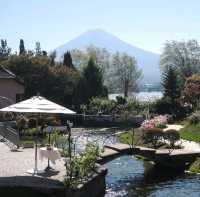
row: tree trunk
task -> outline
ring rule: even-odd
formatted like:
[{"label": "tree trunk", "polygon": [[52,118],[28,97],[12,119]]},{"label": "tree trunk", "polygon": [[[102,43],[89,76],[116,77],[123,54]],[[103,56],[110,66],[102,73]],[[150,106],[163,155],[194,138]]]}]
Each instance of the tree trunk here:
[{"label": "tree trunk", "polygon": [[124,96],[125,98],[128,97],[128,80],[125,80],[124,89]]}]

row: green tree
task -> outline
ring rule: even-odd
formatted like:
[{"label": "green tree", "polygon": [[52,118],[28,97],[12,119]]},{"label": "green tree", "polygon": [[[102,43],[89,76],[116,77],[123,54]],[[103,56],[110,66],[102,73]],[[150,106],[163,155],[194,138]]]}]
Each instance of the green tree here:
[{"label": "green tree", "polygon": [[110,87],[109,80],[108,80],[110,77],[109,69],[110,63],[111,54],[104,48],[99,48],[92,45],[91,45],[87,47],[86,50],[73,49],[71,52],[72,57],[73,61],[74,64],[77,69],[82,70],[87,64],[90,58],[91,57],[92,57],[95,63],[101,68],[103,77],[103,82],[105,86]]},{"label": "green tree", "polygon": [[162,80],[162,84],[164,91],[164,95],[165,97],[169,97],[173,103],[180,97],[180,90],[178,82],[176,70],[171,66],[170,65],[167,70],[163,72]]},{"label": "green tree", "polygon": [[129,92],[137,90],[138,82],[141,78],[142,74],[142,72],[137,66],[137,62],[135,58],[126,54],[126,53],[121,54],[117,52],[113,56],[111,71],[110,72],[112,77],[110,77],[111,81],[110,82],[118,91],[122,91],[124,93],[124,97],[127,97]]},{"label": "green tree", "polygon": [[192,75],[200,72],[200,47],[197,41],[195,40],[189,40],[187,41],[179,41],[181,42],[175,41],[169,41],[165,43],[163,52],[161,56],[160,61],[161,69],[164,70],[169,68],[167,67],[171,67],[175,68],[180,75],[178,76],[180,77],[182,81],[181,85],[184,85],[185,80]]},{"label": "green tree", "polygon": [[68,66],[66,67],[73,68],[74,67],[72,62],[72,58],[70,52],[68,51],[65,53],[64,54],[63,65]]},{"label": "green tree", "polygon": [[25,98],[29,98],[35,95],[39,92],[41,95],[46,97],[56,102],[66,106],[70,106],[74,104],[77,99],[74,96],[74,92],[80,90],[77,90],[77,85],[80,79],[80,73],[76,70],[61,66],[56,64],[53,66],[50,65],[50,60],[48,57],[40,56],[34,56],[27,54],[23,55],[13,55],[8,58],[8,60],[4,61],[4,65],[8,68],[20,78],[24,81],[25,89]]},{"label": "green tree", "polygon": [[42,51],[42,56],[47,57],[47,51],[43,50]]},{"label": "green tree", "polygon": [[102,71],[99,67],[100,66],[96,65],[93,59],[94,58],[90,58],[88,62],[88,65],[84,68],[83,72],[83,76],[85,81],[85,89],[88,100],[93,97],[103,96],[107,96],[107,90],[103,84],[103,80]]},{"label": "green tree", "polygon": [[40,42],[36,42],[35,45],[35,55],[37,56],[41,56],[42,54]]},{"label": "green tree", "polygon": [[178,75],[177,71],[174,67],[170,66],[164,71],[163,70],[162,79],[162,84],[164,92],[164,93],[163,97],[155,102],[152,106],[152,110],[154,113],[163,114],[170,114],[174,116],[176,118],[180,118],[184,117],[186,112],[180,101],[181,90],[180,89],[180,84],[178,81]]},{"label": "green tree", "polygon": [[199,109],[200,105],[199,107],[200,95],[200,74],[195,74],[190,77],[188,79],[187,77],[184,88],[182,92],[182,98],[183,102],[187,103],[192,105],[194,109]]},{"label": "green tree", "polygon": [[50,60],[50,65],[53,66],[55,65],[56,51],[52,51],[54,52],[51,52],[49,56]]},{"label": "green tree", "polygon": [[24,40],[22,39],[20,39],[19,49],[19,53],[20,55],[25,54],[26,50],[25,52]]},{"label": "green tree", "polygon": [[3,39],[1,39],[0,54],[0,61],[3,60],[7,59],[9,56],[11,52],[11,48],[9,46],[8,48],[7,41]]}]

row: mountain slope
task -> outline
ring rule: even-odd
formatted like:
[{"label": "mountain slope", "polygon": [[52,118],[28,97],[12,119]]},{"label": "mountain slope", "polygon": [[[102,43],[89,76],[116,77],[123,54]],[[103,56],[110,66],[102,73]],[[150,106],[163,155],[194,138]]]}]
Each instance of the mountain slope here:
[{"label": "mountain slope", "polygon": [[115,36],[102,30],[96,29],[98,30],[94,30],[88,31],[82,34],[76,38],[57,48],[56,49],[57,55],[60,59],[64,53],[68,50],[70,50],[76,48],[80,49],[84,49],[91,44],[97,47],[106,48],[108,51],[113,52],[119,51],[120,52],[125,52],[131,55],[135,56],[138,63],[138,65],[143,71],[143,82],[146,83],[156,83],[160,81],[159,60],[159,55],[139,48],[131,45],[121,40]]}]

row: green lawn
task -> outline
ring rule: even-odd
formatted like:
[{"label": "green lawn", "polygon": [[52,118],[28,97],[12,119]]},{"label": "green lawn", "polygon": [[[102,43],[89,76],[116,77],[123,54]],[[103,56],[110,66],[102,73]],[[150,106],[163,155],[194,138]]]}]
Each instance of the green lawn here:
[{"label": "green lawn", "polygon": [[126,131],[128,132],[120,133],[122,134],[118,135],[118,138],[121,143],[130,144],[132,143],[132,139],[131,136],[132,136],[130,132],[131,131]]},{"label": "green lawn", "polygon": [[185,139],[186,140],[198,142],[200,142],[200,122],[199,124],[193,125],[190,124],[189,126],[189,124],[184,127],[184,128],[180,130],[180,134],[181,138]]}]

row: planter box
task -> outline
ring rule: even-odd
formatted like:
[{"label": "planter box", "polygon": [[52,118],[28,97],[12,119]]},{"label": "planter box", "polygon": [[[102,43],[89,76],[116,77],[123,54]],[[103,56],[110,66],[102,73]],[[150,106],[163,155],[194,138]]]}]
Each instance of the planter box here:
[{"label": "planter box", "polygon": [[107,173],[107,169],[104,169],[100,168],[87,182],[82,185],[81,185],[76,189],[72,189],[65,187],[63,183],[59,180],[54,180],[49,178],[45,178],[34,176],[25,176],[5,177],[1,177],[0,182],[0,196],[13,196],[42,197],[46,196],[51,197],[104,197],[106,189],[105,177]]}]

